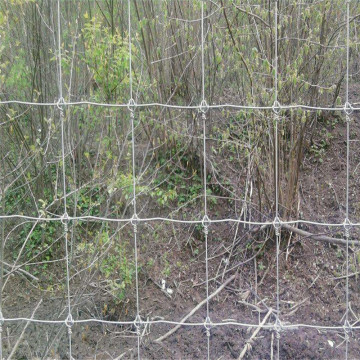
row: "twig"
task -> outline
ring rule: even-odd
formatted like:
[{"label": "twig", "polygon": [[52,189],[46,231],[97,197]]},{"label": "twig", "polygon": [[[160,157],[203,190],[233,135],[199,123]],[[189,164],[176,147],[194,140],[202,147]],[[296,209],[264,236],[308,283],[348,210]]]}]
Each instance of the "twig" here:
[{"label": "twig", "polygon": [[34,316],[37,310],[42,302],[42,299],[40,299],[40,300],[36,306],[30,318],[27,322],[22,331],[19,337],[10,354],[8,358],[6,359],[10,360],[15,354],[20,343],[21,342],[26,330]]},{"label": "twig", "polygon": [[309,298],[310,297],[308,297],[304,299],[295,305],[290,312],[285,315],[286,316],[290,316],[294,314],[300,307],[302,304],[306,302]]},{"label": "twig", "polygon": [[262,277],[260,281],[257,285],[259,287],[261,286],[264,280],[270,269],[270,264],[269,264],[265,271],[263,276]]},{"label": "twig", "polygon": [[5,273],[6,271],[7,276],[12,274],[14,272],[19,272],[27,276],[35,281],[39,281],[39,278],[38,278],[21,268],[15,266],[15,268],[14,269],[14,265],[8,264],[7,262],[3,261],[3,264],[9,267],[12,267],[12,270],[10,270],[4,269]]},{"label": "twig", "polygon": [[233,4],[237,10],[238,9],[241,12],[247,14],[249,16],[254,17],[252,18],[256,19],[261,22],[265,26],[270,28],[270,25],[264,20],[259,16],[244,9],[237,6],[233,1]]},{"label": "twig", "polygon": [[262,309],[256,305],[254,304],[249,303],[245,301],[242,300],[237,303],[250,307],[254,309],[253,311],[257,311],[259,313],[266,312],[266,309]]},{"label": "twig", "polygon": [[239,356],[238,360],[239,360],[243,359],[247,351],[251,349],[251,345],[254,339],[258,333],[264,325],[269,317],[273,311],[273,310],[271,307],[268,312],[265,316],[261,323],[259,325],[254,331],[249,340],[247,340],[245,345],[242,351]]},{"label": "twig", "polygon": [[[164,340],[171,335],[177,331],[186,320],[190,317],[197,311],[205,304],[207,303],[207,299],[206,298],[203,300],[180,321],[178,325],[177,325],[166,333],[155,340],[155,342],[160,342]],[[214,297],[220,292],[230,283],[236,278],[237,274],[236,272],[234,275],[233,275],[229,278],[216,290],[213,293],[209,295],[208,300],[210,300]]]},{"label": "twig", "polygon": [[309,289],[314,285],[320,276],[320,275],[319,273],[308,288]]},{"label": "twig", "polygon": [[119,360],[123,358],[127,353],[133,351],[133,348],[130,349],[121,354],[117,357],[113,360]]},{"label": "twig", "polygon": [[346,279],[347,277],[351,278],[350,277],[356,276],[360,274],[360,270],[359,272],[352,273],[347,276],[345,275],[337,277],[334,277],[332,280]]}]

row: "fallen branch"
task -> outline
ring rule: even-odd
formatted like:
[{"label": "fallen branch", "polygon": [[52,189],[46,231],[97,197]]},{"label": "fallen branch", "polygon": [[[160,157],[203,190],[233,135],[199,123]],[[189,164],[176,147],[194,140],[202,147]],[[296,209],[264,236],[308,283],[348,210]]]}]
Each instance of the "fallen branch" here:
[{"label": "fallen branch", "polygon": [[[346,245],[347,241],[344,239],[335,238],[324,235],[319,235],[313,234],[304,230],[299,229],[295,227],[291,226],[287,224],[282,224],[281,226],[285,229],[289,231],[291,231],[301,236],[307,237],[317,241],[326,242],[338,245]],[[349,240],[349,245],[360,245],[360,242],[355,240]]]},{"label": "fallen branch", "polygon": [[273,310],[271,307],[268,312],[265,316],[261,323],[259,325],[254,331],[251,337],[247,340],[245,345],[242,351],[239,356],[238,360],[239,360],[243,359],[245,355],[248,350],[251,350],[251,345],[254,339],[258,333],[264,325],[269,317],[273,311]]},{"label": "fallen branch", "polygon": [[288,313],[282,316],[286,316],[286,317],[294,315],[295,312],[299,309],[301,305],[305,303],[309,298],[310,297],[308,297],[304,299],[298,303],[294,306],[292,306],[292,310]]},{"label": "fallen branch", "polygon": [[180,328],[183,323],[197,311],[205,304],[207,303],[207,300],[211,300],[214,297],[220,292],[230,283],[236,278],[237,274],[236,272],[235,274],[230,277],[216,290],[211,294],[210,294],[208,298],[203,300],[180,321],[175,327],[170,330],[165,334],[156,339],[155,342],[161,342],[174,333]]},{"label": "fallen branch", "polygon": [[[281,226],[282,228],[295,233],[301,236],[317,241],[331,243],[333,244],[346,246],[347,242],[345,239],[337,238],[330,237],[330,236],[314,234],[304,230],[291,226],[292,225],[282,223]],[[250,232],[255,233],[265,229],[273,225],[271,224],[267,224],[260,227],[255,228]],[[360,245],[360,241],[354,240],[349,240],[349,245]]]},{"label": "fallen branch", "polygon": [[34,280],[35,281],[39,281],[39,279],[33,275],[21,268],[14,265],[8,264],[7,262],[3,261],[3,264],[7,266],[12,268],[14,270],[10,270],[4,269],[6,276],[7,276],[11,275],[13,272],[17,272],[21,273]]},{"label": "fallen branch", "polygon": [[352,273],[348,275],[338,276],[340,277],[335,277],[331,280],[335,280],[346,279],[348,276],[348,278],[359,275],[360,273],[360,272],[354,272],[356,273]]}]

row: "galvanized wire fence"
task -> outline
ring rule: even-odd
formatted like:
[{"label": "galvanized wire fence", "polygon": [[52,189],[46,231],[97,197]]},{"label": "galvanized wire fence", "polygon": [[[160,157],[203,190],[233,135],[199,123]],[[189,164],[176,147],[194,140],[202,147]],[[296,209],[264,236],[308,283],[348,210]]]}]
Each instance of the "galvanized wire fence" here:
[{"label": "galvanized wire fence", "polygon": [[[53,107],[58,110],[58,117],[61,127],[62,170],[63,188],[63,215],[51,217],[19,214],[1,215],[0,220],[19,219],[40,222],[62,222],[65,243],[67,315],[64,320],[47,320],[21,317],[5,318],[2,314],[2,289],[3,267],[1,267],[0,300],[0,359],[4,359],[2,349],[3,345],[2,336],[4,324],[23,321],[44,324],[65,324],[68,330],[68,357],[73,360],[72,347],[72,328],[78,324],[97,323],[134,326],[137,334],[137,358],[142,359],[141,346],[144,326],[164,324],[204,328],[207,344],[207,358],[211,359],[211,333],[215,327],[230,326],[249,328],[258,328],[260,324],[232,321],[215,322],[211,320],[209,289],[209,267],[208,244],[209,227],[213,224],[232,223],[263,226],[264,225],[273,226],[276,237],[276,303],[275,322],[261,324],[261,328],[275,332],[277,341],[277,358],[281,359],[281,336],[284,331],[301,329],[334,330],[344,332],[346,348],[344,358],[348,359],[351,331],[360,330],[360,325],[354,326],[349,322],[349,248],[352,227],[359,227],[360,223],[350,222],[349,203],[349,166],[350,127],[353,112],[360,109],[351,105],[349,101],[350,13],[349,9],[350,1],[346,1],[346,100],[343,106],[336,107],[314,106],[304,104],[286,105],[278,102],[278,1],[274,2],[274,18],[275,50],[274,103],[267,106],[260,106],[229,104],[207,104],[205,86],[205,74],[204,45],[206,41],[204,27],[204,1],[201,2],[201,103],[197,106],[174,105],[166,103],[138,103],[134,100],[132,70],[131,0],[128,0],[128,27],[129,75],[129,102],[122,104],[111,104],[88,101],[66,102],[63,94],[61,36],[61,1],[57,0],[57,20],[58,32],[57,46],[59,99],[53,103],[43,103],[12,100],[0,101],[1,105],[17,104]],[[210,219],[208,213],[207,184],[207,138],[206,133],[208,114],[212,109],[231,109],[272,110],[275,127],[274,145],[275,157],[275,212],[273,218],[263,222],[242,220],[238,218]],[[281,219],[279,209],[279,175],[278,126],[282,112],[290,109],[318,110],[344,113],[346,121],[346,216],[342,223],[323,222],[299,219],[287,221]],[[153,107],[192,110],[198,110],[201,116],[202,124],[203,190],[203,201],[202,218],[190,220],[162,217],[139,217],[137,211],[137,181],[135,161],[136,155],[136,146],[134,124],[138,110]],[[127,109],[131,125],[132,198],[133,214],[131,218],[117,218],[85,215],[81,216],[70,216],[68,212],[66,173],[65,164],[66,160],[65,147],[66,140],[64,108],[83,105]],[[205,242],[205,278],[206,300],[206,316],[202,322],[175,321],[170,319],[158,320],[147,320],[142,317],[139,301],[140,295],[138,273],[138,238],[142,223],[161,222],[202,225]],[[329,326],[301,323],[283,323],[281,314],[279,260],[282,225],[306,224],[327,227],[343,227],[346,244],[346,281],[344,290],[345,306],[344,322],[334,326]],[[133,231],[135,264],[136,310],[136,317],[131,321],[110,321],[97,318],[77,319],[73,317],[70,285],[71,269],[69,258],[69,222],[79,220],[115,223],[130,223]],[[2,242],[0,260],[3,261],[4,244]]]}]

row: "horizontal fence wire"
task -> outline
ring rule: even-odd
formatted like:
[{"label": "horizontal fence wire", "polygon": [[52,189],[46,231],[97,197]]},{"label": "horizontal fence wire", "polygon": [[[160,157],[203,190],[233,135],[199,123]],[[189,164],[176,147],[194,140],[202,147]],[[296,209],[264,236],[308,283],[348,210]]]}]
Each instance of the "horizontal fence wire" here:
[{"label": "horizontal fence wire", "polygon": [[[292,323],[288,324],[283,322],[282,328],[292,330],[304,328],[323,330],[344,330],[344,326],[318,325],[314,324]],[[169,320],[162,320],[141,320],[141,325],[152,325],[161,324],[178,325],[192,327],[204,327],[204,322],[185,322]],[[76,324],[99,323],[111,325],[119,325],[124,326],[129,325],[133,325],[135,321],[114,321],[95,318],[90,318],[88,319],[74,319],[72,323]],[[21,317],[17,318],[3,318],[4,322],[17,322],[22,321],[42,324],[65,325],[67,320],[50,320]],[[252,323],[240,322],[233,320],[225,320],[220,322],[211,322],[211,327],[229,326],[233,326],[255,328],[259,327],[259,324]],[[274,324],[265,324],[261,327],[265,329],[273,330],[275,326]],[[350,327],[354,330],[360,330],[360,325]]]},{"label": "horizontal fence wire", "polygon": [[[344,222],[340,223],[332,223],[302,219],[288,220],[284,221],[279,219],[279,225],[294,225],[303,224],[328,227],[342,227],[345,225],[349,225],[353,227],[359,227],[360,223],[354,223],[350,222],[345,224]],[[135,218],[114,218],[88,215],[80,216],[74,216],[68,215],[67,220],[70,221],[98,221],[120,223],[131,223]],[[140,223],[155,222],[163,222],[185,224],[191,225],[192,224],[203,224],[204,220],[203,218],[200,219],[190,220],[162,217],[152,217],[146,218],[137,217],[136,221]],[[209,219],[205,220],[210,224],[231,223],[237,223],[246,225],[267,226],[274,225],[274,221],[251,221],[234,218]],[[18,219],[41,222],[63,222],[63,216],[55,217],[39,217],[27,215],[15,214],[10,215],[1,215],[0,218],[5,220]]]},{"label": "horizontal fence wire", "polygon": [[[302,109],[312,111],[330,111],[343,112],[348,111],[349,104],[345,104],[337,107],[323,106],[313,106],[302,104],[288,104],[290,105],[281,104],[278,105],[280,110]],[[153,102],[155,103],[136,103],[132,106],[135,108],[145,108],[158,107],[174,109],[191,110],[201,110],[203,105],[185,105],[161,103]],[[61,107],[88,105],[102,107],[125,108],[129,107],[129,103],[105,103],[89,101],[68,101],[63,100],[61,103]],[[225,103],[223,104],[208,104],[208,109],[216,109],[229,108],[243,110],[273,110],[275,106],[271,105],[266,106],[248,105],[242,105]],[[17,100],[7,100],[3,101],[0,101],[0,105],[6,105],[15,104],[33,106],[43,106],[54,107],[59,106],[59,102],[33,102]],[[359,111],[360,107],[355,107],[351,106],[350,111]]]}]

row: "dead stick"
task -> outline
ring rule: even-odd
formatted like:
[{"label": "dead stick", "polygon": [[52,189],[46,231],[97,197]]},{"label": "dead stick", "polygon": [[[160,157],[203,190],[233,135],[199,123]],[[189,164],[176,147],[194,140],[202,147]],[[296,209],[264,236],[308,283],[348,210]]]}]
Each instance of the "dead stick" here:
[{"label": "dead stick", "polygon": [[8,271],[10,270],[4,269],[5,273],[6,271],[7,276],[11,275],[14,272],[18,272],[22,273],[27,276],[36,281],[39,281],[39,279],[33,275],[21,268],[14,265],[8,264],[7,262],[3,261],[3,264],[7,266],[12,268],[13,270]]},{"label": "dead stick", "polygon": [[[173,328],[165,334],[162,336],[156,339],[155,342],[160,342],[164,340],[178,330],[184,322],[203,306],[207,301],[207,299],[204,299],[191,311]],[[208,300],[210,300],[214,297],[220,292],[230,283],[236,278],[237,274],[236,272],[234,275],[233,275],[229,278],[215,291],[211,294],[209,295]]]},{"label": "dead stick", "polygon": [[249,340],[248,339],[242,351],[239,356],[238,360],[239,360],[243,359],[247,351],[251,349],[251,344],[253,340],[256,336],[260,330],[264,325],[269,317],[273,311],[273,310],[271,307],[268,312],[265,316],[261,323],[259,325],[255,330]]},{"label": "dead stick", "polygon": [[[343,239],[335,238],[324,235],[319,235],[313,234],[304,230],[299,229],[295,227],[291,226],[287,224],[282,224],[281,226],[286,229],[295,233],[301,236],[307,237],[318,241],[326,242],[339,245],[346,245],[347,241]],[[360,243],[359,241],[353,240],[349,240],[349,244],[352,245],[359,245]]]},{"label": "dead stick", "polygon": [[42,302],[42,299],[40,299],[33,312],[29,321],[27,321],[27,322],[22,331],[22,332],[13,348],[8,358],[6,359],[10,360],[15,354],[20,343],[21,342],[26,330],[34,316],[37,310]]},{"label": "dead stick", "polygon": [[[326,242],[338,245],[343,245],[343,246],[347,244],[347,240],[339,238],[334,238],[329,236],[317,234],[314,234],[304,230],[291,226],[292,225],[281,223],[281,227],[291,232],[293,232],[308,239],[322,242]],[[260,227],[255,228],[250,232],[255,233],[265,229],[270,226],[272,225],[268,224],[267,224]],[[349,245],[360,245],[360,241],[354,240],[349,240]]]},{"label": "dead stick", "polygon": [[356,273],[352,273],[347,276],[345,275],[337,277],[332,278],[332,280],[335,280],[346,279],[346,277],[350,277],[348,278],[359,275],[360,273],[360,272],[354,272]]}]

